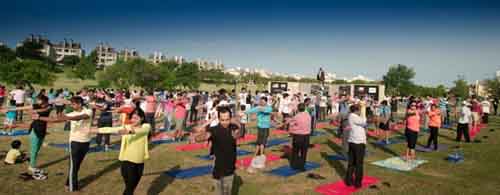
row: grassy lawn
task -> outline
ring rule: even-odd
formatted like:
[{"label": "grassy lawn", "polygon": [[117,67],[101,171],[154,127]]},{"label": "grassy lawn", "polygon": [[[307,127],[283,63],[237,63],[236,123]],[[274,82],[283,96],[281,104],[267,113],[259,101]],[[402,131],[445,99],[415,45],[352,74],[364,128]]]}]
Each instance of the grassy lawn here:
[{"label": "grassy lawn", "polygon": [[[500,137],[500,117],[494,117],[488,127],[483,129],[476,138],[481,139],[482,143],[460,144],[465,154],[465,161],[460,164],[451,164],[443,159],[459,144],[453,141],[455,134],[453,130],[441,129],[439,141],[449,145],[449,150],[442,152],[416,154],[421,158],[430,161],[410,172],[398,172],[374,166],[368,163],[403,153],[405,147],[404,143],[392,145],[387,149],[376,148],[370,143],[367,147],[372,154],[365,159],[365,175],[378,177],[383,182],[388,182],[390,186],[378,184],[378,189],[365,189],[357,194],[434,194],[438,195],[447,194],[500,194],[500,176],[498,172],[500,157],[500,143],[496,138]],[[242,170],[237,171],[236,187],[241,195],[267,194],[271,195],[282,194],[316,194],[313,189],[319,185],[339,181],[345,173],[345,162],[329,161],[323,157],[328,154],[334,154],[339,147],[327,140],[333,136],[332,131],[334,127],[324,129],[328,134],[321,136],[313,137],[311,142],[321,144],[321,148],[317,150],[309,150],[308,160],[320,163],[321,168],[311,171],[327,178],[323,180],[313,180],[306,177],[307,173],[303,173],[287,178],[272,176],[262,172],[249,174]],[[184,152],[176,152],[174,148],[177,144],[152,145],[150,152],[151,159],[146,162],[144,174],[135,194],[211,194],[213,181],[209,175],[186,180],[174,179],[162,174],[167,170],[211,164],[211,162],[198,159],[194,156],[201,154],[206,154],[208,151]],[[45,145],[41,150],[39,162],[42,168],[48,171],[50,177],[45,181],[23,181],[17,177],[28,168],[26,164],[9,166],[0,163],[0,178],[3,183],[0,189],[0,194],[67,194],[64,190],[64,182],[67,176],[68,160],[68,154],[62,149],[55,148]],[[120,194],[124,187],[120,173],[120,165],[117,160],[118,151],[102,153],[92,153],[87,155],[80,170],[80,182],[83,187],[82,194]],[[58,125],[52,127],[44,143],[66,143],[68,138],[68,132],[62,131],[62,126]],[[0,154],[2,160],[13,138],[9,137],[0,137]],[[269,165],[266,171],[287,164],[287,160],[282,159]],[[16,137],[23,142],[22,150],[29,152],[28,136]],[[267,151],[279,154],[281,146],[274,146]],[[427,140],[427,135],[419,137],[419,143],[424,144]],[[253,146],[248,144],[239,148],[253,151]],[[113,136],[113,142],[119,142],[119,137]],[[369,142],[375,141],[371,137]],[[494,133],[489,131],[495,129]]]}]

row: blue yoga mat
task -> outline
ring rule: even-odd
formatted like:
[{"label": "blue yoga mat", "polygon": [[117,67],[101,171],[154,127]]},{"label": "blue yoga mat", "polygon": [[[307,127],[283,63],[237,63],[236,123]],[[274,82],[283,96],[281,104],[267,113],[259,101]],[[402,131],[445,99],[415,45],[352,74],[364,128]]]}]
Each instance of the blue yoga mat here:
[{"label": "blue yoga mat", "polygon": [[173,177],[179,179],[187,179],[195,177],[202,176],[209,174],[212,172],[213,168],[211,165],[206,165],[208,166],[192,167],[194,168],[175,170],[164,172],[171,177]]},{"label": "blue yoga mat", "polygon": [[[196,157],[203,160],[212,160],[214,159],[213,156],[212,156],[208,154],[206,155],[197,155]],[[251,154],[253,153],[245,150],[240,150],[238,149],[236,153],[237,156],[242,156],[250,154]]]},{"label": "blue yoga mat", "polygon": [[329,160],[336,161],[345,161],[348,159],[343,155],[337,154],[335,155],[331,155],[327,156],[328,161]]},{"label": "blue yoga mat", "polygon": [[176,141],[172,139],[168,139],[170,140],[158,140],[150,142],[151,144],[155,145],[164,144],[168,144],[180,142],[181,141]]},{"label": "blue yoga mat", "polygon": [[[274,175],[283,177],[287,177],[295,175],[301,173],[301,171],[292,169],[288,164],[287,166],[283,166],[272,170],[269,172],[267,173]],[[320,167],[320,165],[319,163],[311,162],[306,162],[305,167],[305,171],[309,171]]]},{"label": "blue yoga mat", "polygon": [[389,143],[386,142],[386,140],[381,140],[373,143],[376,145],[381,146],[388,146],[388,145],[401,143],[405,140],[398,138],[390,138],[389,141]]},{"label": "blue yoga mat", "polygon": [[327,134],[326,133],[322,131],[315,130],[311,136],[319,136]]},{"label": "blue yoga mat", "polygon": [[272,139],[274,140],[269,140],[267,143],[266,147],[270,147],[283,144],[286,143],[290,142],[289,141],[288,139]]},{"label": "blue yoga mat", "polygon": [[0,132],[0,136],[21,136],[28,135],[31,133],[27,130],[12,130],[11,134],[9,134],[6,132]]}]

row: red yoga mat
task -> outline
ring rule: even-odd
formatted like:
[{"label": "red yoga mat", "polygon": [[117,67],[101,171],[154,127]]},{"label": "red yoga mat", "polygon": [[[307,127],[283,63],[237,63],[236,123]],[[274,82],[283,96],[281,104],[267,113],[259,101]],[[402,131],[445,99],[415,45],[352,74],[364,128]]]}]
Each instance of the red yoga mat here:
[{"label": "red yoga mat", "polygon": [[[252,160],[254,156],[249,156],[237,160],[236,163],[236,167],[240,168],[241,167],[246,167],[250,166]],[[273,154],[267,154],[266,157],[266,164],[275,161],[280,160],[280,156]]]},{"label": "red yoga mat", "polygon": [[176,146],[175,150],[178,151],[191,151],[203,149],[208,149],[208,145],[205,143],[191,143],[193,144],[188,144]]},{"label": "red yoga mat", "polygon": [[246,142],[253,141],[257,139],[257,136],[253,134],[245,134],[245,136],[237,140],[237,142],[238,144]]},{"label": "red yoga mat", "polygon": [[342,144],[342,139],[335,137],[329,140],[338,145],[340,145]]},{"label": "red yoga mat", "polygon": [[277,129],[275,130],[274,130],[270,133],[273,135],[281,135],[288,134],[288,132],[284,130],[281,130]]},{"label": "red yoga mat", "polygon": [[325,128],[329,127],[330,124],[328,123],[318,123],[316,126],[316,128],[322,129]]},{"label": "red yoga mat", "polygon": [[359,189],[354,188],[353,186],[346,186],[343,181],[339,181],[334,183],[322,185],[316,188],[315,191],[321,194],[326,195],[349,195],[360,190],[368,187],[379,182],[379,179],[375,178],[376,177],[364,176],[362,182],[362,187]]}]

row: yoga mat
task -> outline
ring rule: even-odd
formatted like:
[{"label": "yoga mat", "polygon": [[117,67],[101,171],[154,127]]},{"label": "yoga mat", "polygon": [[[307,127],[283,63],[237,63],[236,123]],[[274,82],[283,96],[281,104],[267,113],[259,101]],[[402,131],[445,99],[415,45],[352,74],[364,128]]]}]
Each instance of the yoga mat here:
[{"label": "yoga mat", "polygon": [[5,132],[0,132],[0,136],[21,136],[28,135],[30,134],[29,130],[12,130],[10,135],[9,133],[8,133],[4,131]]},{"label": "yoga mat", "polygon": [[273,140],[269,140],[266,145],[266,147],[270,147],[283,144],[286,143],[290,142],[289,141],[288,139],[271,139]]},{"label": "yoga mat", "polygon": [[322,131],[315,130],[311,136],[319,136],[327,134],[326,133]]},{"label": "yoga mat", "polygon": [[[208,155],[197,155],[196,157],[203,160],[212,160],[215,158],[211,155],[207,154]],[[250,154],[251,154],[253,153],[245,150],[239,150],[239,148],[236,152],[237,157],[238,156],[242,156]]]},{"label": "yoga mat", "polygon": [[[423,146],[417,145],[415,149],[416,151],[423,152],[434,152],[435,150],[434,151],[434,146],[432,146],[429,148]],[[437,151],[444,151],[448,149],[448,146],[444,144],[438,144],[438,148]]]},{"label": "yoga mat", "polygon": [[277,130],[274,130],[270,133],[273,135],[281,135],[288,134],[288,131],[284,130],[280,130],[276,129]]},{"label": "yoga mat", "polygon": [[[248,156],[250,157],[245,157],[237,160],[236,163],[236,167],[240,168],[241,167],[246,167],[250,166],[252,160],[254,156]],[[266,164],[270,163],[271,162],[276,161],[281,159],[280,156],[273,154],[267,154],[266,157]]]},{"label": "yoga mat", "polygon": [[154,141],[163,140],[167,140],[173,138],[173,137],[169,135],[165,132],[162,132],[158,133],[153,136],[152,136],[151,140]]},{"label": "yoga mat", "polygon": [[318,123],[316,124],[316,128],[321,129],[331,126],[330,125],[328,122],[321,122],[323,123]]},{"label": "yoga mat", "polygon": [[[69,144],[67,143],[49,143],[48,145],[52,147],[64,149],[67,151],[69,151]],[[103,152],[105,152],[103,146],[100,147],[96,146],[92,146],[94,147],[90,147],[88,153]],[[121,146],[119,144],[115,144],[108,147],[108,151],[119,151]]]},{"label": "yoga mat", "polygon": [[172,139],[169,139],[165,140],[154,140],[150,142],[150,144],[155,145],[166,144],[177,143],[180,141],[176,141]]},{"label": "yoga mat", "polygon": [[342,145],[342,139],[335,137],[333,138],[332,138],[329,140],[338,145]]},{"label": "yoga mat", "polygon": [[464,158],[462,154],[457,154],[453,153],[455,154],[449,154],[446,159],[448,161],[452,163],[458,164],[456,163],[462,163],[464,160]]},{"label": "yoga mat", "polygon": [[345,181],[338,181],[334,183],[329,184],[325,184],[317,187],[315,190],[317,192],[324,195],[349,195],[356,192],[366,188],[379,182],[379,179],[375,178],[376,177],[364,176],[362,182],[362,187],[359,189],[354,188],[356,187],[350,186],[346,186],[344,182]]},{"label": "yoga mat", "polygon": [[210,164],[206,166],[192,167],[192,168],[176,170],[168,171],[164,173],[168,175],[171,177],[178,179],[187,179],[195,177],[207,175],[211,173],[213,168]]},{"label": "yoga mat", "polygon": [[[272,170],[268,172],[268,173],[272,175],[284,177],[288,177],[301,173],[302,171],[292,169],[289,165],[286,165]],[[306,162],[304,167],[306,172],[320,167],[320,165],[319,163],[311,162]]]},{"label": "yoga mat", "polygon": [[176,146],[175,150],[178,151],[191,151],[203,149],[208,149],[208,144],[204,143],[193,143],[191,144],[186,144],[178,146]]},{"label": "yoga mat", "polygon": [[384,138],[384,140],[380,140],[376,142],[374,142],[375,145],[382,146],[382,147],[394,144],[396,144],[404,142],[404,140],[399,138],[389,138],[389,142],[388,144]]},{"label": "yoga mat", "polygon": [[253,134],[245,134],[245,136],[241,138],[240,137],[237,141],[238,144],[251,141],[255,141],[257,138],[257,136]]},{"label": "yoga mat", "polygon": [[337,161],[341,161],[339,160],[343,161],[346,161],[347,159],[344,155],[338,154],[334,155],[328,155],[327,158],[328,160]]},{"label": "yoga mat", "polygon": [[379,161],[372,162],[371,164],[382,167],[394,170],[401,171],[410,171],[422,164],[429,162],[426,160],[412,160],[411,162],[407,162],[402,159],[403,158],[397,157],[393,157],[391,158]]}]

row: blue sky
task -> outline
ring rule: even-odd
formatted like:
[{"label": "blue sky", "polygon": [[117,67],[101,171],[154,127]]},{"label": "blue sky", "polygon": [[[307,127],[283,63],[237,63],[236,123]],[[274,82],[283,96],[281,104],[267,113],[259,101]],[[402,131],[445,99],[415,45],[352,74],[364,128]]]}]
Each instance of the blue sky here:
[{"label": "blue sky", "polygon": [[111,0],[105,1],[77,0],[27,1],[20,0],[5,2],[0,9],[0,40],[12,47],[31,33],[41,34],[56,42],[68,38],[81,42],[88,52],[100,41],[109,43],[116,48],[136,48],[144,56],[156,50],[164,52],[169,56],[180,55],[190,58],[222,59],[226,66],[257,67],[279,72],[313,75],[320,66],[340,76],[353,76],[361,74],[373,79],[381,79],[390,64],[405,64],[415,68],[417,74],[414,82],[425,85],[450,84],[461,74],[469,80],[482,79],[493,76],[494,71],[500,70],[500,1],[488,0],[386,0],[272,1],[251,0],[231,1],[160,0],[144,1]]}]

